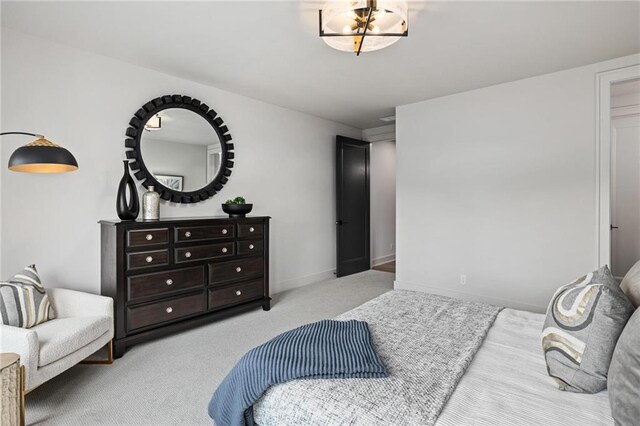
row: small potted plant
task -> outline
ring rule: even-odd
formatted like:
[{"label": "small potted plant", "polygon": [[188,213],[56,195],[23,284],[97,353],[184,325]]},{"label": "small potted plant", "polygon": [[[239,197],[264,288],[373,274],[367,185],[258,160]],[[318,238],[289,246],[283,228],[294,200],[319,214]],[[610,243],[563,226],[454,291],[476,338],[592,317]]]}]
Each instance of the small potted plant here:
[{"label": "small potted plant", "polygon": [[241,196],[235,197],[237,198],[227,200],[222,206],[223,211],[229,215],[229,217],[244,217],[252,211],[253,204],[247,204],[245,198]]}]

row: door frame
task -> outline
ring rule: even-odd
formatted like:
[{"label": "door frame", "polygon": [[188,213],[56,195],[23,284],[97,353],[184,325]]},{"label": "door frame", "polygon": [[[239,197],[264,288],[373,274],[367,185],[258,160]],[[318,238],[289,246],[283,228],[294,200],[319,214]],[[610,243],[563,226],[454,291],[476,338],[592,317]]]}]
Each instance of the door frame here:
[{"label": "door frame", "polygon": [[616,83],[632,80],[640,78],[640,65],[634,65],[596,74],[596,165],[598,176],[596,180],[596,256],[598,267],[611,264],[611,161],[612,157],[611,150],[612,146],[611,141],[611,86]]}]

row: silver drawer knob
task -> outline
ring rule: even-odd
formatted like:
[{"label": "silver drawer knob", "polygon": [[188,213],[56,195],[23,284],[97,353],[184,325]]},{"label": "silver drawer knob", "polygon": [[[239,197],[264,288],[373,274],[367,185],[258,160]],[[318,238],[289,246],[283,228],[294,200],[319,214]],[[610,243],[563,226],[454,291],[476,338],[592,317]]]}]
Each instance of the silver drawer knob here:
[{"label": "silver drawer knob", "polygon": [[242,292],[239,290],[238,290],[234,293],[238,296],[242,295]]},{"label": "silver drawer knob", "polygon": [[184,234],[186,238],[192,237],[191,236],[191,232],[187,231],[188,232],[184,232],[186,233]]},{"label": "silver drawer knob", "polygon": [[229,232],[228,231],[227,229],[222,229],[222,234],[225,235]]},{"label": "silver drawer knob", "polygon": [[168,284],[169,286],[173,284],[173,280],[171,279],[167,279],[166,282],[167,286]]},{"label": "silver drawer knob", "polygon": [[153,261],[153,257],[151,256],[147,256],[145,260],[146,260],[147,263],[151,263]]},{"label": "silver drawer knob", "polygon": [[172,307],[168,307],[167,309],[166,307],[166,312],[168,313],[172,313],[173,311]]},{"label": "silver drawer knob", "polygon": [[227,253],[228,251],[229,250],[225,247],[223,247],[221,251],[223,252],[221,253]]},{"label": "silver drawer knob", "polygon": [[241,267],[237,267],[236,269],[236,273],[237,271],[238,273],[242,271],[242,268]]},{"label": "silver drawer knob", "polygon": [[151,234],[147,234],[146,236],[146,240],[150,241],[151,240],[153,239],[153,235]]},{"label": "silver drawer knob", "polygon": [[186,258],[190,258],[191,256],[191,252],[187,251],[186,253],[185,251],[185,256]]},{"label": "silver drawer knob", "polygon": [[254,245],[252,244],[250,244],[249,247],[250,250],[253,250],[254,249]]},{"label": "silver drawer knob", "polygon": [[250,227],[249,230],[250,232],[254,232],[256,230],[252,227]]}]

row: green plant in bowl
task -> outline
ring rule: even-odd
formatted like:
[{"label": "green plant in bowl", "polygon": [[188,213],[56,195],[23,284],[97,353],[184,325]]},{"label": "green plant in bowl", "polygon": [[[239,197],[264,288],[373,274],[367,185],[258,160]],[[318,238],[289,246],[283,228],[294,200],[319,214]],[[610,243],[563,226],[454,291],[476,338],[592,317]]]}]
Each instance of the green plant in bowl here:
[{"label": "green plant in bowl", "polygon": [[233,199],[230,199],[225,202],[225,204],[230,205],[242,205],[246,204],[246,200],[244,197],[240,196],[237,197]]},{"label": "green plant in bowl", "polygon": [[245,217],[252,210],[253,204],[247,204],[245,198],[241,196],[235,197],[237,198],[227,200],[222,206],[222,210],[226,213],[231,217]]}]

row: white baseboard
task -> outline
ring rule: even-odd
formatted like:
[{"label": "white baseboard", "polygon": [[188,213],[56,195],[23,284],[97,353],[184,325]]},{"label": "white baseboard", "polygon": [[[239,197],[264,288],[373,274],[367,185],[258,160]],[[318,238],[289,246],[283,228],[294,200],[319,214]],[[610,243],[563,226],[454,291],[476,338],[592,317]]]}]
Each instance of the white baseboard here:
[{"label": "white baseboard", "polygon": [[372,259],[372,266],[376,266],[393,261],[395,261],[396,255],[395,257],[395,253],[391,253],[393,254],[390,254]]},{"label": "white baseboard", "polygon": [[416,283],[396,280],[394,283],[394,289],[402,289],[407,290],[420,291],[470,301],[476,301],[499,306],[539,313],[545,313],[548,306],[538,306],[511,300],[491,297],[477,294],[461,292],[453,290]]},{"label": "white baseboard", "polygon": [[270,293],[276,293],[296,288],[301,287],[330,279],[335,278],[335,269],[328,270],[301,277],[270,284]]}]

